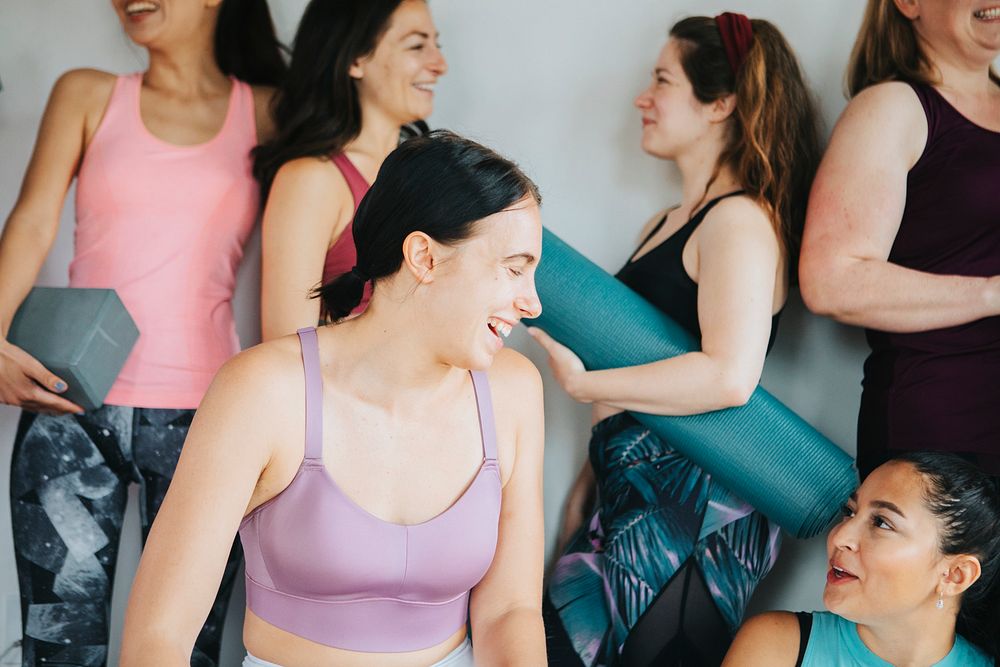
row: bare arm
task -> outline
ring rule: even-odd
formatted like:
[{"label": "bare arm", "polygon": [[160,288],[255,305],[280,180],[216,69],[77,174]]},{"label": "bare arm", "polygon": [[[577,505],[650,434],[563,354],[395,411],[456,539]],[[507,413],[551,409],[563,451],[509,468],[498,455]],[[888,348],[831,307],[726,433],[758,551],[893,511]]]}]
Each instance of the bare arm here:
[{"label": "bare arm", "polygon": [[908,85],[895,82],[870,87],[852,100],[838,122],[818,172],[810,198],[799,271],[802,296],[810,310],[848,324],[895,332],[916,332],[958,325],[1000,313],[1000,278],[987,278],[940,275],[911,270],[887,261],[900,224],[905,204],[907,174],[922,153],[927,137],[927,123],[918,99]]},{"label": "bare arm", "polygon": [[541,615],[544,529],[542,495],[542,471],[544,428],[542,387],[539,373],[527,359],[505,350],[506,361],[495,363],[490,375],[500,419],[516,419],[516,450],[509,478],[503,489],[498,545],[492,564],[486,575],[471,593],[470,614],[476,664],[486,667],[505,665],[533,667],[546,664],[544,631]]},{"label": "bare arm", "polygon": [[799,649],[800,635],[798,622],[794,614],[787,612],[768,612],[751,618],[742,625],[735,638],[723,663],[723,667],[793,667],[796,663]]},{"label": "bare arm", "polygon": [[724,200],[708,214],[697,232],[698,256],[698,316],[702,333],[701,350],[643,365],[587,372],[574,354],[537,329],[532,333],[548,350],[555,375],[567,392],[578,401],[600,403],[626,410],[666,415],[689,415],[740,405],[747,401],[759,381],[769,337],[780,253],[776,237],[764,212],[744,197]]},{"label": "bare arm", "polygon": [[34,411],[59,412],[80,412],[80,407],[54,394],[62,380],[49,372],[27,353],[5,340],[14,314],[30,290],[55,239],[66,193],[79,165],[88,136],[96,127],[96,118],[107,104],[114,76],[93,70],[74,70],[63,75],[54,86],[41,123],[34,151],[17,200],[0,237],[0,402],[21,406]]},{"label": "bare arm", "polygon": [[263,216],[261,298],[262,338],[268,340],[292,333],[302,327],[315,326],[319,319],[320,303],[309,294],[321,281],[327,250],[346,228],[353,214],[353,200],[346,182],[333,162],[310,158],[301,158],[287,163],[279,169],[272,186]]},{"label": "bare arm", "polygon": [[258,346],[234,358],[219,372],[197,412],[182,451],[175,474],[147,541],[130,595],[126,614],[121,659],[122,666],[188,666],[195,640],[212,605],[234,537],[257,486],[271,459],[274,443],[281,442],[280,431],[295,434],[296,428],[283,414],[301,414],[301,409],[283,409],[288,401],[304,399],[287,369],[295,366],[294,362],[281,367],[270,352]]}]

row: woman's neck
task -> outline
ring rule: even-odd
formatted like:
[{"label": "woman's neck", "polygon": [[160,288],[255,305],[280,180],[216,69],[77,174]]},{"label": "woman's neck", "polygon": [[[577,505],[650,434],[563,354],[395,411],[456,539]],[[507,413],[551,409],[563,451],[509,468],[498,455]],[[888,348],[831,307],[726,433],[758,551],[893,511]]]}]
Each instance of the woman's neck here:
[{"label": "woman's neck", "polygon": [[943,660],[951,650],[955,641],[955,615],[949,610],[939,610],[934,608],[929,610],[919,610],[913,616],[897,622],[875,625],[857,625],[858,635],[867,648],[884,660],[898,667],[927,667]]},{"label": "woman's neck", "polygon": [[997,86],[990,76],[990,68],[993,61],[972,62],[966,57],[952,49],[938,47],[922,38],[918,38],[921,48],[929,61],[940,77],[939,85],[962,95],[971,97],[992,96],[997,94]]},{"label": "woman's neck", "polygon": [[693,211],[712,198],[741,189],[740,184],[728,165],[717,166],[722,149],[721,142],[707,140],[698,143],[698,148],[675,159],[682,177],[682,200],[680,208],[689,211]]},{"label": "woman's neck", "polygon": [[180,97],[202,97],[207,93],[211,94],[229,86],[228,80],[218,67],[211,48],[200,48],[185,46],[180,46],[170,50],[149,49],[149,66],[144,76],[144,82],[152,88],[173,92]]},{"label": "woman's neck", "polygon": [[387,156],[398,146],[401,126],[399,122],[374,109],[362,107],[362,122],[360,134],[345,147],[345,151],[366,157],[373,168],[372,177],[376,173]]}]

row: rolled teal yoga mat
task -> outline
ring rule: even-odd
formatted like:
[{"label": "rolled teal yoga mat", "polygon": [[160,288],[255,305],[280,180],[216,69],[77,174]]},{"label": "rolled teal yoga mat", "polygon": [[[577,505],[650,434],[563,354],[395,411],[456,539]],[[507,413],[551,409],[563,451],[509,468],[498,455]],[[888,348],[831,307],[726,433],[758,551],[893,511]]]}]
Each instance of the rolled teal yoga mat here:
[{"label": "rolled teal yoga mat", "polygon": [[[745,406],[691,416],[673,417],[635,413],[636,418],[727,487],[796,537],[809,538],[825,530],[858,484],[852,458],[759,386]],[[529,323],[542,329],[572,349],[589,369],[603,369],[644,364],[698,349],[698,342],[689,333],[617,279],[602,270],[546,229],[543,236],[543,259],[536,274],[536,285],[543,308],[542,316]]]}]

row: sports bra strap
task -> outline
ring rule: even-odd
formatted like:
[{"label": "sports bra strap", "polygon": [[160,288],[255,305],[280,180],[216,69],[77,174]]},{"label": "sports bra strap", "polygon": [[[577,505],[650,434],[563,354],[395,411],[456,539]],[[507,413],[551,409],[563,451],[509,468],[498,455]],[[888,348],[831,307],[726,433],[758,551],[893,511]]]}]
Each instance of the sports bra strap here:
[{"label": "sports bra strap", "polygon": [[489,384],[486,373],[482,371],[470,371],[474,387],[480,424],[484,454],[484,459],[488,461],[496,461],[497,455],[496,435],[492,399]]},{"label": "sports bra strap", "polygon": [[305,438],[304,459],[322,459],[322,396],[323,392],[317,332],[314,326],[298,330],[304,369],[305,383]]},{"label": "sports bra strap", "polygon": [[796,616],[798,621],[800,634],[799,650],[795,667],[802,667],[811,632],[813,620],[812,614],[807,612],[796,612]]}]

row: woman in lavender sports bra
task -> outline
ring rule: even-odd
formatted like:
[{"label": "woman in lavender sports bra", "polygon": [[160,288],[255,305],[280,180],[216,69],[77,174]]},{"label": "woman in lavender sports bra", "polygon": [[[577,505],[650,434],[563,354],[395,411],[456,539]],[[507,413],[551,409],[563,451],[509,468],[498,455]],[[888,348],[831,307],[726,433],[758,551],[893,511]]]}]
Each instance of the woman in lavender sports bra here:
[{"label": "woman in lavender sports bra", "polygon": [[[185,665],[234,534],[239,530],[247,557],[246,665],[367,667],[470,666],[494,664],[536,666],[546,664],[541,608],[542,550],[542,391],[539,373],[522,355],[504,348],[503,340],[519,319],[541,313],[533,278],[541,250],[540,198],[534,184],[512,163],[480,145],[443,131],[409,140],[390,154],[359,210],[353,230],[358,265],[318,291],[337,324],[264,343],[232,359],[217,376],[195,418],[174,479],[143,556],[127,609],[122,665]],[[375,283],[370,305],[360,316],[349,318],[369,282]]]},{"label": "woman in lavender sports bra", "polygon": [[[275,112],[278,131],[274,139],[255,151],[255,172],[267,201],[263,219],[261,311],[263,340],[285,335],[326,318],[318,301],[308,298],[311,290],[352,269],[356,255],[351,232],[352,217],[386,156],[398,145],[402,127],[431,115],[435,82],[448,68],[437,41],[436,31],[426,0],[313,0],[305,9],[295,39],[289,75],[279,92]],[[355,311],[361,311],[371,294],[369,289]]]}]

